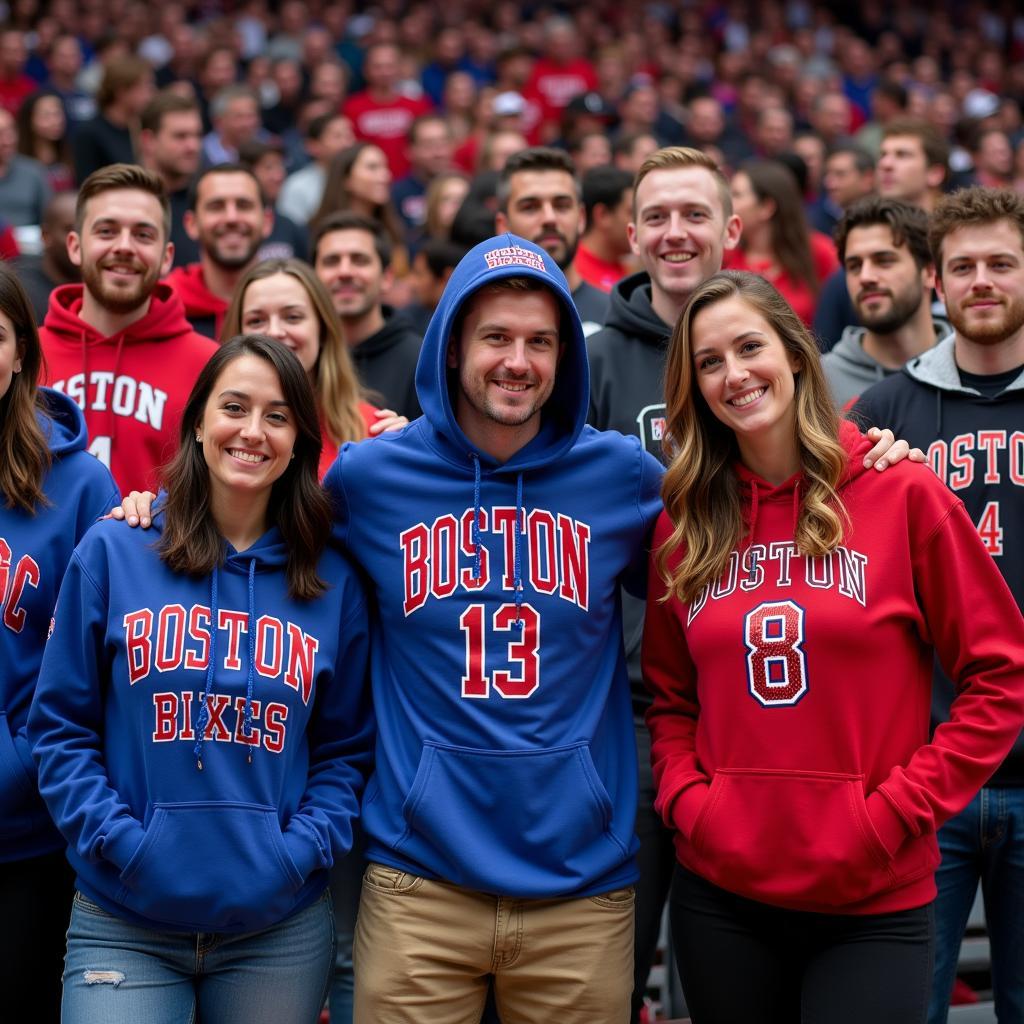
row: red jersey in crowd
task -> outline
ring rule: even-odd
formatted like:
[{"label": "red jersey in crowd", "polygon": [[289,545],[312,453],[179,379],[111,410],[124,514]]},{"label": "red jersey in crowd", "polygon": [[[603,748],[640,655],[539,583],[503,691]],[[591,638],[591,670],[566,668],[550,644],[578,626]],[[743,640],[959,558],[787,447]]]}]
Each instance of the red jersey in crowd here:
[{"label": "red jersey in crowd", "polygon": [[187,318],[196,332],[213,340],[219,340],[222,323],[228,307],[228,302],[210,291],[205,282],[201,263],[197,262],[174,268],[166,277],[165,281],[181,301]]},{"label": "red jersey in crowd", "polygon": [[343,105],[342,113],[350,119],[356,139],[374,143],[385,153],[392,175],[396,179],[408,173],[410,166],[406,153],[408,131],[415,118],[433,110],[429,100],[396,95],[392,100],[382,103],[374,99],[368,91],[362,91],[348,98]]}]

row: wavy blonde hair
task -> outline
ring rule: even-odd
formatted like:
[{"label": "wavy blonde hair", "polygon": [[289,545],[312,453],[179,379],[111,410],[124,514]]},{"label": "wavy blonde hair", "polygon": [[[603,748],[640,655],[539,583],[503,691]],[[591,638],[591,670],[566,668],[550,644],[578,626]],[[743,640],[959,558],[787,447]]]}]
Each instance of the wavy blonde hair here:
[{"label": "wavy blonde hair", "polygon": [[253,282],[281,274],[294,277],[303,285],[318,319],[320,348],[318,360],[312,374],[312,379],[319,413],[330,437],[337,444],[361,440],[366,436],[365,425],[358,405],[363,396],[342,328],[326,288],[309,265],[297,259],[269,259],[254,265],[242,277],[235,289],[221,329],[221,344],[234,337],[246,333],[243,323],[244,300],[247,289]]},{"label": "wavy blonde hair", "polygon": [[[736,295],[764,318],[800,366],[795,374],[796,432],[803,478],[795,542],[801,554],[812,556],[828,554],[841,543],[847,518],[837,490],[847,466],[847,455],[839,440],[839,426],[814,339],[783,297],[771,284],[755,274],[725,271],[711,277],[693,293],[670,339],[665,376],[666,412],[665,453],[671,460],[663,480],[662,498],[675,530],[656,553],[656,568],[669,589],[666,594],[686,603],[725,572],[731,551],[740,543],[746,529],[740,486],[733,465],[740,456],[734,432],[715,417],[700,392],[695,377],[693,361],[694,321],[704,309]],[[673,569],[668,566],[673,555],[681,546],[684,554]]]}]

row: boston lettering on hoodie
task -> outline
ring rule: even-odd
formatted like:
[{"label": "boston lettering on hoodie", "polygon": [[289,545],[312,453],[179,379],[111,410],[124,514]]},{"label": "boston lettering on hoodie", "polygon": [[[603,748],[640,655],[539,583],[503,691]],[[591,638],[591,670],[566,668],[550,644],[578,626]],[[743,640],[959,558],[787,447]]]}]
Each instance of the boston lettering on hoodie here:
[{"label": "boston lettering on hoodie", "polygon": [[[323,891],[333,859],[349,850],[373,733],[366,672],[368,642],[366,605],[355,572],[339,551],[326,550],[317,571],[331,586],[316,601],[295,601],[286,592],[286,545],[275,527],[242,553],[228,545],[224,563],[207,579],[174,573],[158,558],[152,531],[132,530],[122,523],[104,520],[92,528],[75,551],[61,589],[29,722],[41,793],[65,838],[79,889],[112,914],[147,927],[170,930],[243,932],[265,928],[313,902]],[[164,519],[158,508],[153,524],[158,535]]]},{"label": "boston lettering on hoodie", "polygon": [[[865,391],[850,414],[858,423],[868,421],[889,426],[896,435],[923,449],[933,470],[962,502],[1020,607],[1024,610],[1024,372],[991,398],[962,381],[955,359],[955,339],[951,337],[907,363],[901,372]],[[991,785],[1024,786],[1024,736],[1020,737],[991,781]],[[937,665],[933,701],[933,723],[947,720],[955,691],[952,683]]]},{"label": "boston lettering on hoodie", "polygon": [[46,360],[45,383],[71,397],[84,410],[90,452],[109,468],[123,494],[133,489],[158,490],[158,468],[167,462],[177,448],[180,416],[197,377],[216,347],[191,329],[181,304],[164,283],[156,285],[146,315],[117,334],[106,338],[82,319],[83,284],[71,284],[58,287],[51,295],[50,306],[39,334]]},{"label": "boston lettering on hoodie", "polygon": [[[676,833],[676,854],[683,865],[724,889],[776,906],[827,913],[888,913],[924,905],[935,898],[934,870],[940,860],[935,831],[969,802],[1009,750],[1024,720],[1024,620],[960,502],[924,467],[903,463],[883,475],[863,468],[862,458],[871,445],[846,423],[842,436],[849,455],[848,474],[839,491],[851,521],[841,546],[827,557],[803,557],[792,542],[802,483],[798,474],[775,488],[737,464],[749,533],[730,557],[726,573],[687,604],[660,601],[665,589],[652,561],[643,667],[655,700],[648,715],[659,813]],[[959,685],[954,717],[928,737],[933,648]],[[656,531],[655,548],[671,534],[672,522],[663,514]]]},{"label": "boston lettering on hoodie", "polygon": [[[324,482],[336,503],[344,540],[376,588],[376,622],[371,663],[379,730],[374,773],[368,784],[362,815],[370,860],[486,892],[532,899],[598,894],[635,881],[636,752],[621,634],[619,587],[627,576],[642,587],[646,540],[659,509],[660,466],[631,438],[587,428],[588,370],[583,333],[563,274],[542,249],[509,234],[478,244],[456,267],[426,334],[415,378],[424,417],[369,444],[345,446]],[[564,351],[538,435],[504,464],[469,443],[455,419],[445,356],[459,309],[483,284],[509,276],[530,276],[552,289],[565,311]]]},{"label": "boston lettering on hoodie", "polygon": [[48,503],[29,513],[20,508],[7,508],[0,493],[0,721],[0,863],[25,859],[61,849],[64,845],[37,790],[36,772],[26,731],[29,709],[61,580],[75,545],[89,527],[118,501],[118,492],[108,471],[86,452],[86,430],[81,412],[72,401],[59,393],[43,389],[47,414],[39,417],[53,459],[42,485]]}]

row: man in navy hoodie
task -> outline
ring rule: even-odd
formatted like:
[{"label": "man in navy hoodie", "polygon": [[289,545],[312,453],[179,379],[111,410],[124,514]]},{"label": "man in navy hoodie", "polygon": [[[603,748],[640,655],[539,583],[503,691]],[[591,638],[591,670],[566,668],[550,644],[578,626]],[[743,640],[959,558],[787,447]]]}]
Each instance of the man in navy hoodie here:
[{"label": "man in navy hoodie", "polygon": [[364,809],[368,859],[355,946],[357,1023],[479,1020],[491,974],[499,1013],[509,1018],[594,1023],[626,1020],[632,983],[636,764],[617,587],[644,577],[647,536],[659,509],[660,467],[637,440],[586,427],[589,379],[583,331],[565,278],[547,251],[508,233],[477,245],[456,268],[425,338],[415,381],[425,415],[387,441],[345,447],[327,478],[346,543],[376,587],[377,615],[372,672],[381,733]]},{"label": "man in navy hoodie", "polygon": [[[1020,607],[1024,608],[1024,352],[1024,198],[1010,190],[970,188],[941,200],[932,215],[929,234],[939,290],[955,333],[908,362],[901,371],[864,392],[852,413],[864,421],[886,423],[913,444],[926,448],[931,467],[963,501]],[[962,813],[942,826],[938,835],[942,861],[937,873],[935,981],[928,1021],[937,1024],[946,1020],[962,937],[980,880],[984,897],[991,952],[996,1017],[1000,1020],[1024,1020],[1024,959],[1021,955],[1021,919],[1024,914],[1024,735],[988,783]],[[947,720],[955,689],[938,667],[933,694],[933,724]]]}]

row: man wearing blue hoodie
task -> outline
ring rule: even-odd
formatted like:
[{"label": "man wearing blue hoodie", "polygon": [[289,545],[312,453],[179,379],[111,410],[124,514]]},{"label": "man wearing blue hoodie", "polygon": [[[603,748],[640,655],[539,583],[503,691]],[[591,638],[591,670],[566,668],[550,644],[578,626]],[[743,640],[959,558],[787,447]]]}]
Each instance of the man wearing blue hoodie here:
[{"label": "man wearing blue hoodie", "polygon": [[659,509],[660,467],[637,440],[585,426],[590,383],[583,332],[565,277],[544,249],[508,233],[476,246],[457,267],[426,334],[415,381],[425,415],[391,438],[345,448],[326,479],[348,547],[375,585],[377,616],[371,667],[380,734],[363,813],[368,861],[356,938],[356,1022],[479,1021],[490,977],[503,1020],[622,1021],[628,1017],[632,969],[636,762],[617,588],[644,578],[647,536]]}]

